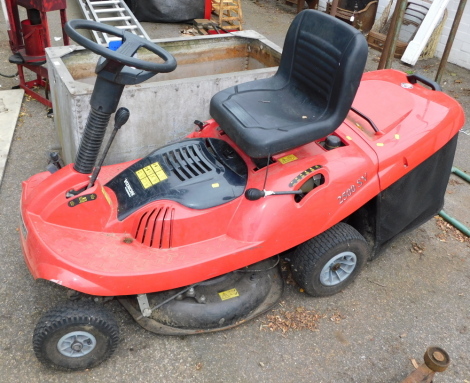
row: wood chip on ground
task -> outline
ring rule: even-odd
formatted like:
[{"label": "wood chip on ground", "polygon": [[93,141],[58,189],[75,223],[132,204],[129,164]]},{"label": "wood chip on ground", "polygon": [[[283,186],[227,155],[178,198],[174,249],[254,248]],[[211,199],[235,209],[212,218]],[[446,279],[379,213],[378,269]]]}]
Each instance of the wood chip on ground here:
[{"label": "wood chip on ground", "polygon": [[451,237],[459,242],[464,243],[470,246],[470,238],[464,234],[452,225],[444,220],[441,216],[436,216],[435,221],[441,232],[437,236],[438,239],[443,242],[447,242]]},{"label": "wood chip on ground", "polygon": [[308,310],[303,307],[297,307],[294,311],[276,310],[270,315],[266,315],[267,321],[263,321],[261,328],[268,329],[271,331],[281,331],[283,334],[290,330],[303,330],[318,331],[318,321],[325,316],[323,316],[313,311]]}]

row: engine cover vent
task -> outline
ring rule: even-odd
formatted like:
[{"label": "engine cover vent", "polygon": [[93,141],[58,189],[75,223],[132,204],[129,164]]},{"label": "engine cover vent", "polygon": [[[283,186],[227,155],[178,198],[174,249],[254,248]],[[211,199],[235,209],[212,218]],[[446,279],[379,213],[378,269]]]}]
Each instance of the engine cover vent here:
[{"label": "engine cover vent", "polygon": [[139,242],[150,247],[162,249],[169,249],[172,245],[173,222],[175,209],[173,208],[162,206],[146,212],[141,215],[134,233],[134,238]]},{"label": "engine cover vent", "polygon": [[227,203],[243,195],[246,185],[248,176],[247,165],[241,156],[225,141],[213,138],[186,139],[163,147],[134,163],[110,180],[106,184],[115,194],[118,202],[117,217],[121,221],[141,209],[149,210],[146,206],[155,201],[162,201],[156,206],[173,206],[167,201],[172,201],[191,209],[201,210]]},{"label": "engine cover vent", "polygon": [[212,171],[217,170],[213,163],[211,163],[201,151],[200,143],[197,144],[193,144],[179,147],[162,154],[162,156],[171,170],[181,181],[185,181]]}]

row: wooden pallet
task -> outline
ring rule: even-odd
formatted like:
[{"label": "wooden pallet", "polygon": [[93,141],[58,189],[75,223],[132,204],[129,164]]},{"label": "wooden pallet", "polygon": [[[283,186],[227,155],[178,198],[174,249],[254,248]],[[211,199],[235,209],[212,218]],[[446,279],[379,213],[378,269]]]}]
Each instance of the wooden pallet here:
[{"label": "wooden pallet", "polygon": [[240,0],[212,0],[212,13],[217,17],[213,20],[222,28],[231,30],[233,29],[242,30],[242,26],[243,20],[242,11],[241,7]]}]

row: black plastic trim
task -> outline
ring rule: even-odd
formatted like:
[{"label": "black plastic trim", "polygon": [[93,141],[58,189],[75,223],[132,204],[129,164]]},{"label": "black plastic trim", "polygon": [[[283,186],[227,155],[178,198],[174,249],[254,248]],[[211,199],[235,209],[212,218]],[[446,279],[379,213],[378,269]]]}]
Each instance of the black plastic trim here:
[{"label": "black plastic trim", "polygon": [[[105,184],[115,192],[118,202],[118,219],[122,220],[137,210],[154,201],[161,200],[168,200],[177,202],[187,207],[195,209],[204,209],[221,205],[241,196],[244,192],[247,180],[247,167],[244,161],[232,147],[223,140],[211,139],[188,139],[159,149],[132,165]],[[145,169],[151,172],[152,167],[162,169],[161,177],[157,177],[159,172],[152,173],[153,181],[149,178],[142,181],[138,175]]]},{"label": "black plastic trim", "polygon": [[442,87],[436,82],[431,80],[424,76],[419,74],[414,74],[410,75],[407,75],[408,82],[412,84],[416,84],[418,81],[426,85],[435,91],[442,91]]}]

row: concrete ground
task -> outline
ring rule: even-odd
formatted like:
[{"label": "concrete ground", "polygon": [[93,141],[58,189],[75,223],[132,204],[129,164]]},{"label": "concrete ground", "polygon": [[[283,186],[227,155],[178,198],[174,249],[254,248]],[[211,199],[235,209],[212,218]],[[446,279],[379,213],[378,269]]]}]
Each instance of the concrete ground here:
[{"label": "concrete ground", "polygon": [[[447,372],[436,376],[435,382],[470,383],[470,241],[435,218],[411,233],[398,239],[376,260],[368,265],[352,286],[333,297],[317,299],[306,296],[293,284],[288,284],[282,301],[273,311],[235,329],[215,334],[181,337],[157,336],[139,327],[116,301],[106,304],[116,316],[121,330],[121,341],[115,354],[109,361],[89,371],[68,373],[47,369],[39,363],[32,352],[31,339],[35,323],[44,312],[66,298],[63,289],[50,283],[33,280],[23,262],[19,240],[19,200],[22,181],[45,168],[47,151],[57,145],[53,121],[45,116],[47,109],[36,101],[25,98],[16,129],[0,192],[0,302],[0,382],[7,382],[326,382],[401,382],[413,369],[413,358],[420,364],[425,350],[429,345],[438,345],[447,350],[453,361]],[[245,28],[257,30],[282,47],[284,33],[294,16],[294,9],[274,0],[244,1]],[[446,198],[445,210],[469,226],[469,185],[452,175]],[[470,71],[449,64],[443,80],[444,91],[457,98],[469,114],[470,100]],[[470,174],[470,130],[468,122],[460,134],[455,166]],[[6,61],[10,53],[3,18],[0,24],[0,73],[13,73],[16,69]],[[152,38],[178,35],[183,26],[144,23]],[[433,59],[418,63],[414,68],[403,67],[396,61],[392,67],[410,71],[418,71],[432,78],[438,62]],[[294,315],[298,320],[287,326],[285,333],[278,330],[286,313]],[[17,80],[0,77],[1,91],[17,84]],[[76,3],[69,3],[68,18],[81,17]],[[371,50],[367,69],[376,69],[378,53]],[[306,316],[309,329],[298,329]]]}]

